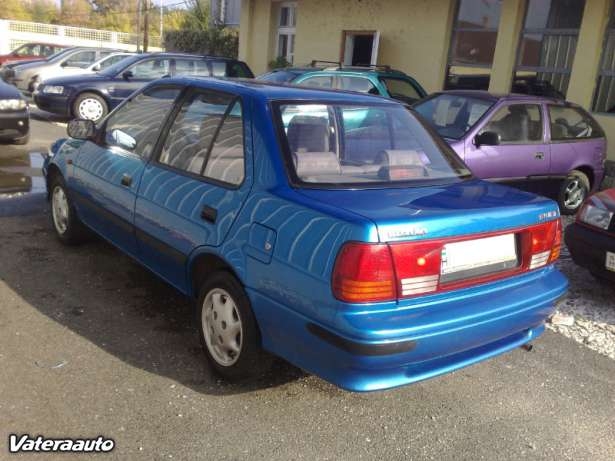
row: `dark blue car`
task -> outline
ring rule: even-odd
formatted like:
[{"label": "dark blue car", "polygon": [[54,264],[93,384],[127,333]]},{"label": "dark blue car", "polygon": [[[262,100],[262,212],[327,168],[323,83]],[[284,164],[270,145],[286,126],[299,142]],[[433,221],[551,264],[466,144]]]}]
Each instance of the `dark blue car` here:
[{"label": "dark blue car", "polygon": [[33,96],[38,107],[43,110],[64,116],[98,121],[135,91],[155,79],[179,75],[190,75],[241,78],[252,78],[253,74],[246,63],[229,58],[172,53],[152,53],[129,57],[102,71],[91,75],[80,75],[52,78],[43,82]]},{"label": "dark blue car", "polygon": [[265,371],[272,353],[345,389],[364,391],[389,388],[439,375],[519,347],[540,335],[556,301],[566,293],[567,280],[553,265],[560,252],[561,226],[557,204],[549,199],[476,179],[452,150],[409,109],[394,101],[368,95],[265,84],[256,82],[174,77],[152,83],[125,102],[96,127],[91,121],[75,120],[69,123],[70,139],[56,143],[44,167],[52,208],[53,227],[62,243],[80,242],[91,229],[196,301],[199,333],[212,368],[231,380]]}]

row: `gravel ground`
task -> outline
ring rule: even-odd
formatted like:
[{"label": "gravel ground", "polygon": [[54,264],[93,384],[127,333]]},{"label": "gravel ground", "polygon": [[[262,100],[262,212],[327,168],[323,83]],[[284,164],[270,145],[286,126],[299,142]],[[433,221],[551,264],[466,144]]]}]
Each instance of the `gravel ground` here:
[{"label": "gravel ground", "polygon": [[[615,288],[595,279],[588,271],[576,265],[572,260],[568,251],[564,246],[557,266],[568,278],[570,282],[570,287],[568,295],[558,306],[558,311],[552,322],[547,327],[615,360]],[[566,226],[574,220],[570,217],[565,217],[564,222]]]}]

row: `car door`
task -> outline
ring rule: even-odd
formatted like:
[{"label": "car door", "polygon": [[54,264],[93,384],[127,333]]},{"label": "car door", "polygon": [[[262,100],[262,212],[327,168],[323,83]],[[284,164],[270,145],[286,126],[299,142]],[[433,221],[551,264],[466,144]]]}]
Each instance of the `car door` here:
[{"label": "car door", "polygon": [[83,145],[74,163],[76,196],[79,214],[83,221],[113,243],[129,254],[136,255],[136,242],[134,234],[134,209],[137,192],[146,163],[153,150],[164,122],[181,90],[179,86],[156,86],[136,95],[106,119],[100,131],[96,142],[88,141]]},{"label": "car door", "polygon": [[137,90],[149,82],[166,76],[170,76],[171,72],[171,58],[154,57],[141,60],[125,69],[115,76],[108,90],[111,101],[112,108],[117,105]]},{"label": "car door", "polygon": [[[549,172],[550,152],[544,138],[544,117],[541,104],[537,103],[513,103],[499,106],[476,132],[478,136],[472,136],[467,140],[465,150],[465,161],[475,175],[481,178],[507,183],[519,187],[533,189],[548,177]],[[498,145],[482,145],[479,141],[481,134],[487,132],[497,133],[500,140]]]},{"label": "car door", "polygon": [[186,263],[191,252],[198,246],[218,246],[222,244],[248,194],[252,181],[252,170],[250,158],[250,114],[244,101],[237,95],[208,90],[194,89],[187,96],[166,130],[168,134],[160,144],[158,156],[146,166],[141,183],[136,204],[135,221],[140,259],[154,271],[181,290],[186,288]]}]

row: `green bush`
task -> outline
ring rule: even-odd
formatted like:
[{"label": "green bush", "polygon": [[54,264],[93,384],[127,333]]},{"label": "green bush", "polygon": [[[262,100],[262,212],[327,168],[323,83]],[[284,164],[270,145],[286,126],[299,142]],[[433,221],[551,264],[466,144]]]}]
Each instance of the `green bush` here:
[{"label": "green bush", "polygon": [[236,30],[222,27],[213,27],[206,30],[175,30],[169,31],[164,34],[164,44],[166,51],[170,51],[212,55],[236,58],[238,54],[238,34]]},{"label": "green bush", "polygon": [[285,68],[293,65],[285,58],[286,57],[280,56],[275,59],[269,62],[268,65],[270,70],[281,68]]}]

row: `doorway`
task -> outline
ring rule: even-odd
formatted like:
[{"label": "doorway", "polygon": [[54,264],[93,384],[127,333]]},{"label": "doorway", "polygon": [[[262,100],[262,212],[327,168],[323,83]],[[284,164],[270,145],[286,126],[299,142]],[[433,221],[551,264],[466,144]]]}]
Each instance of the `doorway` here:
[{"label": "doorway", "polygon": [[341,58],[341,62],[346,66],[368,66],[377,64],[379,41],[380,33],[377,31],[343,31],[343,36]]}]

